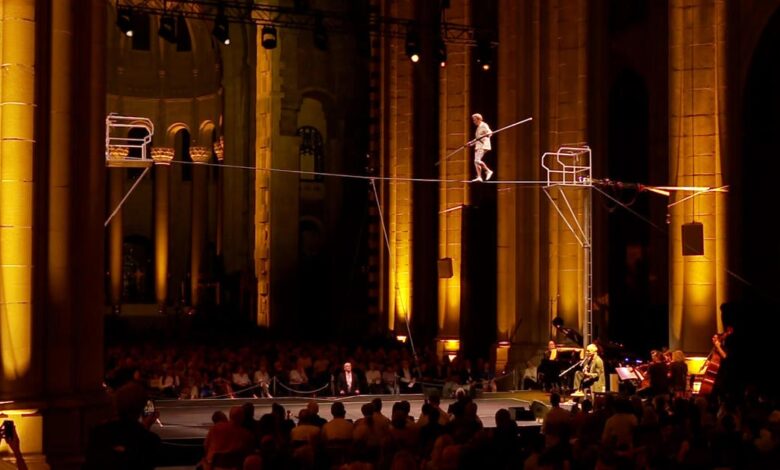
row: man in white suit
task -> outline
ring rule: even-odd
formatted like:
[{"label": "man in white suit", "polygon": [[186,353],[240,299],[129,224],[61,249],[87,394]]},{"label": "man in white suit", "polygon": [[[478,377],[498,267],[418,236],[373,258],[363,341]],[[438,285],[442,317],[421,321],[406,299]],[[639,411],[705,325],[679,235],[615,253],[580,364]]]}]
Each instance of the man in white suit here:
[{"label": "man in white suit", "polygon": [[476,113],[472,115],[472,121],[477,127],[475,133],[475,139],[469,144],[475,148],[474,155],[474,163],[476,170],[476,177],[471,181],[483,181],[482,174],[482,170],[486,171],[484,181],[490,180],[494,172],[482,161],[485,153],[491,150],[491,145],[490,138],[492,132],[488,125],[483,119],[481,114]]}]

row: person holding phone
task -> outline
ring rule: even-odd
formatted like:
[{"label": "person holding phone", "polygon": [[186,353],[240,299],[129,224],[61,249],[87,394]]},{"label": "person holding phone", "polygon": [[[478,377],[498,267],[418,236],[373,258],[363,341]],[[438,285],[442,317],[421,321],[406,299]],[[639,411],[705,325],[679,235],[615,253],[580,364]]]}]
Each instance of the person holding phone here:
[{"label": "person holding phone", "polygon": [[0,428],[0,443],[4,439],[13,453],[17,468],[21,470],[28,470],[27,466],[20,448],[20,441],[19,436],[16,430],[14,421],[10,420],[5,420]]}]

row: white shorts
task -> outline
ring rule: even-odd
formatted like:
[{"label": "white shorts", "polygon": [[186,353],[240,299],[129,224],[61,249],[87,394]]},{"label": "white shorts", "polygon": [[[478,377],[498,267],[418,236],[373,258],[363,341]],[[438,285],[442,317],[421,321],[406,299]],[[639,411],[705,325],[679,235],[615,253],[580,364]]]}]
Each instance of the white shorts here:
[{"label": "white shorts", "polygon": [[486,152],[486,150],[482,149],[476,149],[474,155],[474,159],[475,163],[479,163],[481,162],[483,157]]}]

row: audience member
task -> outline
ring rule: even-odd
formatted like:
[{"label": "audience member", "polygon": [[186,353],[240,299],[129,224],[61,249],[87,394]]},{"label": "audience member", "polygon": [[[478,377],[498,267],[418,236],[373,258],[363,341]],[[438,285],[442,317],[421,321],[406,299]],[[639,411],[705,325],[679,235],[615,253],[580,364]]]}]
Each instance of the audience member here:
[{"label": "audience member", "polygon": [[154,412],[142,417],[147,401],[147,394],[143,387],[132,380],[119,388],[114,395],[116,418],[93,429],[90,435],[83,469],[88,470],[119,469],[135,470],[152,469],[156,467],[159,459],[161,442],[158,435],[149,430],[160,415]]}]

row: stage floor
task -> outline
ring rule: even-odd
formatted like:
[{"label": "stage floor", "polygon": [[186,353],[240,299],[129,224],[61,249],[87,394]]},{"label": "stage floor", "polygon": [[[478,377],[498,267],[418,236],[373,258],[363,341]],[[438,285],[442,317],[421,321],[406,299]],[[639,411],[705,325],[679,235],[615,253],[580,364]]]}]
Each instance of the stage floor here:
[{"label": "stage floor", "polygon": [[[220,410],[228,414],[230,408],[248,402],[254,403],[256,419],[269,412],[273,403],[279,403],[295,417],[300,409],[305,407],[310,398],[281,397],[272,399],[247,399],[243,398],[211,400],[168,400],[155,402],[162,426],[155,424],[152,429],[165,441],[180,440],[204,439],[211,425],[211,416],[215,411]],[[537,401],[549,407],[549,394],[538,391],[506,392],[486,393],[475,399],[478,406],[478,414],[485,427],[495,427],[495,412],[501,408],[524,407],[529,410],[532,402]],[[376,397],[371,395],[343,398],[329,398],[321,397],[315,398],[320,407],[320,416],[330,420],[330,405],[337,400],[342,401],[345,405],[348,419],[356,420],[362,416],[360,412],[361,406]],[[417,419],[424,401],[423,394],[411,394],[409,395],[380,395],[383,402],[383,413],[388,417],[394,402],[407,399],[411,405],[411,415]],[[441,408],[446,409],[453,399],[442,399]],[[534,420],[524,425],[539,425]]]}]

